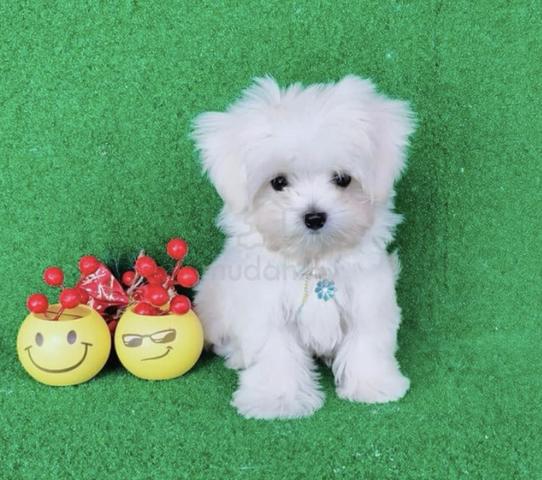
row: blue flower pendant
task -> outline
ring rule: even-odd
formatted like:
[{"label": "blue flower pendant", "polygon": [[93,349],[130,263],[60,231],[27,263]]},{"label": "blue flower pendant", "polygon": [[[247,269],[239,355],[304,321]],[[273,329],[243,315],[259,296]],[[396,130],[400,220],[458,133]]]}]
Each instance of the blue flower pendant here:
[{"label": "blue flower pendant", "polygon": [[336,290],[335,282],[331,280],[325,279],[320,279],[317,283],[314,290],[318,298],[318,299],[326,301],[326,302],[334,297]]}]

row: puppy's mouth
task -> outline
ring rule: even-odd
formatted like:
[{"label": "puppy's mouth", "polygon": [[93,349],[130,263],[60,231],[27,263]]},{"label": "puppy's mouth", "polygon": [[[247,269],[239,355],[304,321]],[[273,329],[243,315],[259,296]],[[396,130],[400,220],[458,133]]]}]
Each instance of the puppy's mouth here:
[{"label": "puppy's mouth", "polygon": [[350,230],[343,230],[334,225],[327,224],[319,229],[305,229],[302,236],[298,243],[297,248],[299,252],[302,252],[304,257],[320,258],[338,253],[339,252],[344,252],[356,247],[369,228],[356,225],[356,234],[352,234]]}]

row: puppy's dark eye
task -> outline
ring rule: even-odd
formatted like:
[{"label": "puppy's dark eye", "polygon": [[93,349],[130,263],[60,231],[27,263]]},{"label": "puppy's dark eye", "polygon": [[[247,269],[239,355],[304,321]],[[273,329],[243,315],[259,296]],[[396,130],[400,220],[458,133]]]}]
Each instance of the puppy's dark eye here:
[{"label": "puppy's dark eye", "polygon": [[332,182],[338,186],[342,188],[345,188],[350,184],[351,180],[351,176],[347,174],[343,173],[335,173],[332,178]]},{"label": "puppy's dark eye", "polygon": [[271,180],[271,184],[272,188],[276,191],[281,191],[286,187],[288,186],[288,181],[286,177],[282,175],[279,175]]}]

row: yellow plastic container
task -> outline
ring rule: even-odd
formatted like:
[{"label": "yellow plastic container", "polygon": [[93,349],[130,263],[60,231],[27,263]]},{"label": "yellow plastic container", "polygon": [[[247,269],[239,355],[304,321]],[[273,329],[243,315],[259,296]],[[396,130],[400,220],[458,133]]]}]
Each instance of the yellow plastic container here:
[{"label": "yellow plastic container", "polygon": [[[19,330],[17,340],[17,352],[21,363],[30,376],[38,381],[48,385],[57,386],[73,385],[82,383],[92,378],[100,372],[107,360],[111,349],[111,336],[105,320],[94,310],[87,306],[81,305],[75,308],[65,310],[59,319],[55,321],[49,319],[43,314],[30,313],[23,322]],[[51,305],[48,311],[53,312],[59,311],[60,305]]]},{"label": "yellow plastic container", "polygon": [[173,314],[158,316],[146,316],[137,314],[129,307],[120,319],[115,332],[115,348],[119,359],[125,368],[134,375],[141,378],[151,380],[162,380],[175,378],[182,375],[192,368],[200,356],[203,348],[203,331],[200,321],[192,310],[183,315]]}]

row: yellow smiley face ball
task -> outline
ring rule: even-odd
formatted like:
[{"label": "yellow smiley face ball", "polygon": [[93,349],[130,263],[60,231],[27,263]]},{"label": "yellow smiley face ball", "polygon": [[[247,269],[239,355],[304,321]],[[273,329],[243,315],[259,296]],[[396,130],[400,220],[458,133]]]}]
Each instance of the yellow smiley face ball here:
[{"label": "yellow smiley face ball", "polygon": [[[111,348],[111,336],[105,321],[97,312],[89,307],[81,305],[75,308],[65,310],[58,320],[50,320],[43,314],[29,314],[20,327],[17,339],[17,350],[20,362],[24,368],[34,379],[45,384],[56,386],[73,385],[82,383],[92,378],[102,369],[108,358]],[[58,311],[59,305],[52,305],[49,311]]]},{"label": "yellow smiley face ball", "polygon": [[115,332],[115,348],[119,359],[125,368],[134,375],[141,378],[151,380],[162,380],[175,378],[187,372],[196,362],[201,354],[203,347],[203,332],[201,324],[198,318],[192,310],[183,315],[171,314],[156,316],[137,315],[130,307],[120,319]]}]

